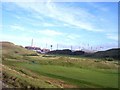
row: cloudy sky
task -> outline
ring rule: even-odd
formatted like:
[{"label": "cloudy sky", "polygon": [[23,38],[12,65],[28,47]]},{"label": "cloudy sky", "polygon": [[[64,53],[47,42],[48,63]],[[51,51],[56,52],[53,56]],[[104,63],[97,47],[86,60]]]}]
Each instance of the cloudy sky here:
[{"label": "cloudy sky", "polygon": [[89,48],[90,49],[92,45],[93,50],[94,49],[98,48],[99,49],[103,49],[114,48],[118,46],[118,3],[116,2],[53,2],[47,1],[49,2],[2,2],[2,32],[0,36],[2,37],[2,41],[9,41],[19,45],[28,46],[32,45],[31,44],[31,40],[33,39],[33,45],[36,46],[43,48],[50,48],[50,45],[53,45],[53,49],[56,49],[58,43],[58,47],[62,49],[65,48],[70,48],[72,44],[73,49],[85,48]]}]

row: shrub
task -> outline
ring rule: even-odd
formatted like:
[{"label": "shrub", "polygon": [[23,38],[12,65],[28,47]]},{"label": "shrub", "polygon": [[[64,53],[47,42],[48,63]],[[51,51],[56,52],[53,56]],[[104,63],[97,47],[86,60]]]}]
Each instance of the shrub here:
[{"label": "shrub", "polygon": [[113,61],[113,58],[105,58],[105,60],[109,61]]}]

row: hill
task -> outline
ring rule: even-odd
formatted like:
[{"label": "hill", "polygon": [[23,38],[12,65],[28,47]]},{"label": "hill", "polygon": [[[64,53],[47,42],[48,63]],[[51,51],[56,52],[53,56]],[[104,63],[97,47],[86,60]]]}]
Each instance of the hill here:
[{"label": "hill", "polygon": [[2,50],[1,48],[2,53],[2,57],[4,61],[4,58],[10,58],[14,59],[19,58],[19,59],[23,57],[24,56],[34,55],[33,56],[37,55],[37,53],[33,51],[28,50],[21,46],[16,45],[10,42],[0,42],[0,45],[2,45]]},{"label": "hill", "polygon": [[73,51],[72,53],[72,51],[68,49],[60,50],[56,50],[48,52],[47,54],[56,54],[69,55],[74,55],[86,57],[98,58],[102,58],[109,59],[107,58],[111,59],[109,58],[114,59],[120,59],[120,54],[119,56],[120,50],[120,48],[115,48],[117,49],[112,49],[104,51],[100,51],[92,53],[91,52],[79,51]]},{"label": "hill", "polygon": [[100,58],[107,58],[120,59],[120,54],[119,56],[120,52],[120,48],[114,48],[116,49],[111,49],[104,51],[99,51],[90,55],[91,57]]},{"label": "hill", "polygon": [[48,52],[47,54],[56,54],[69,55],[82,55],[86,52],[82,51],[74,51],[74,52],[68,49],[63,49],[65,50],[56,50]]}]

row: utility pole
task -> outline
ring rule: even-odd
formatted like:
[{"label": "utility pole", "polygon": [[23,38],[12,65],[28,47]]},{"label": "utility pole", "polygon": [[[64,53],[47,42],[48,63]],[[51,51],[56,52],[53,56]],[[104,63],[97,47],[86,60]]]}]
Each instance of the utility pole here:
[{"label": "utility pole", "polygon": [[71,52],[72,50],[72,44],[71,46]]},{"label": "utility pole", "polygon": [[33,38],[31,42],[31,48],[33,45]]},{"label": "utility pole", "polygon": [[92,51],[92,47],[91,45],[91,49]]},{"label": "utility pole", "polygon": [[79,47],[79,52],[80,50],[80,45]]},{"label": "utility pole", "polygon": [[57,51],[58,49],[58,43],[57,45]]},{"label": "utility pole", "polygon": [[46,44],[46,50],[47,48],[47,42]]}]

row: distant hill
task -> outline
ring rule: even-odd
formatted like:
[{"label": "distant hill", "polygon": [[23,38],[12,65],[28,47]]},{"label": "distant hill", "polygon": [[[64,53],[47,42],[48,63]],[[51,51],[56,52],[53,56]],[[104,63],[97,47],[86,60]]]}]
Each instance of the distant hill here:
[{"label": "distant hill", "polygon": [[47,54],[62,54],[69,55],[73,52],[72,51],[68,49],[63,49],[65,50],[56,50],[48,52]]},{"label": "distant hill", "polygon": [[120,48],[115,48],[117,49],[112,49],[104,51],[100,51],[92,53],[90,52],[80,51],[76,51],[72,52],[72,51],[68,49],[62,50],[56,50],[48,52],[47,54],[56,54],[69,55],[77,55],[85,57],[89,57],[98,58],[107,58],[120,59],[120,54],[119,56],[120,52]]},{"label": "distant hill", "polygon": [[22,58],[22,56],[31,55],[37,55],[37,53],[26,49],[24,47],[16,45],[10,42],[0,42],[0,45],[2,45],[2,57],[5,58]]},{"label": "distant hill", "polygon": [[63,49],[65,50],[56,50],[48,52],[47,54],[57,54],[70,55],[82,55],[86,52],[82,51],[74,51],[74,52],[68,49]]},{"label": "distant hill", "polygon": [[104,51],[99,51],[90,55],[90,56],[98,58],[109,58],[120,59],[120,48],[114,48],[116,49],[111,49]]}]

